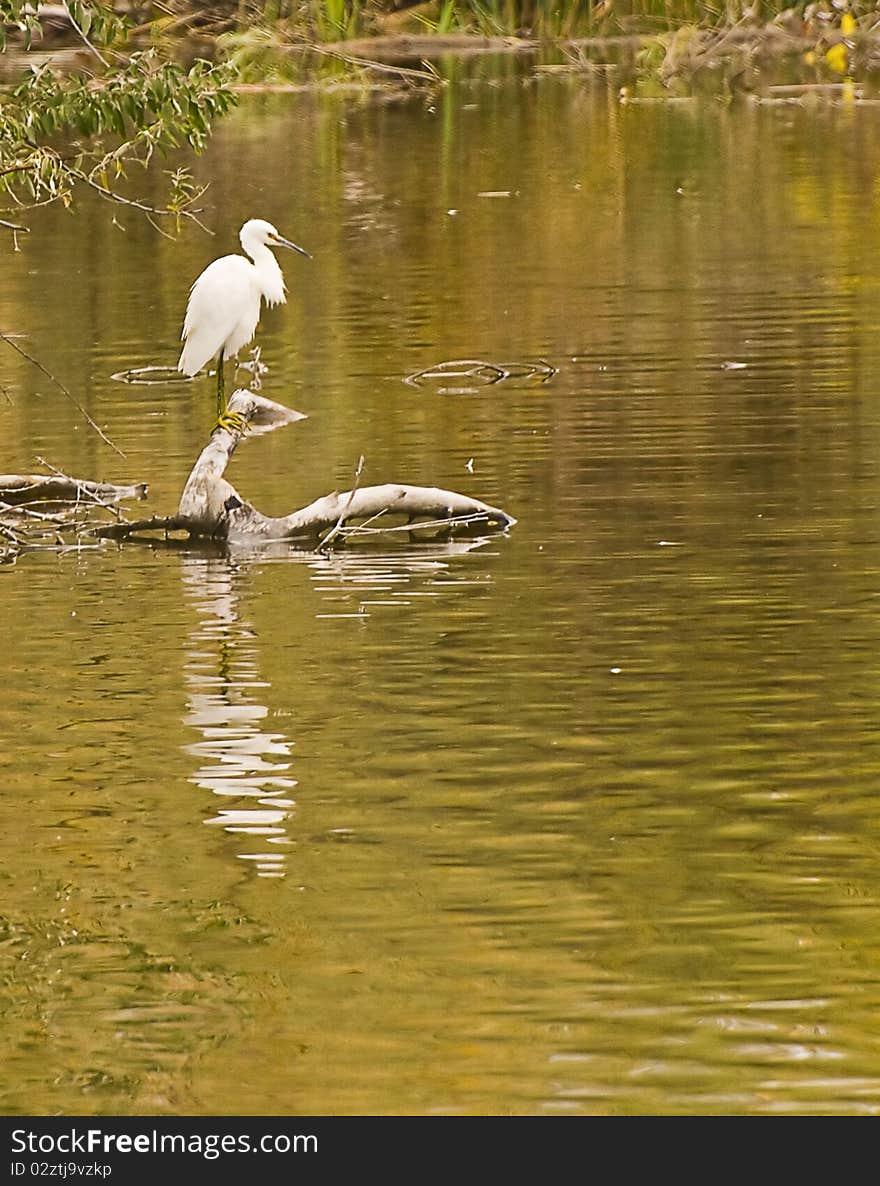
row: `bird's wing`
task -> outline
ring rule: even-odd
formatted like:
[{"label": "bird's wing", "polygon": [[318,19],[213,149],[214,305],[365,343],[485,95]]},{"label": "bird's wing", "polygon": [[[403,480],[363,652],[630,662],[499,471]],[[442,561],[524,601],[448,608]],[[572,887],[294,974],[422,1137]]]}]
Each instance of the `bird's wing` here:
[{"label": "bird's wing", "polygon": [[194,375],[211,359],[217,355],[243,319],[253,320],[254,328],[259,316],[260,293],[255,283],[253,266],[240,255],[228,255],[212,262],[195,281],[190,292],[182,333],[184,345],[177,368],[189,375]]}]

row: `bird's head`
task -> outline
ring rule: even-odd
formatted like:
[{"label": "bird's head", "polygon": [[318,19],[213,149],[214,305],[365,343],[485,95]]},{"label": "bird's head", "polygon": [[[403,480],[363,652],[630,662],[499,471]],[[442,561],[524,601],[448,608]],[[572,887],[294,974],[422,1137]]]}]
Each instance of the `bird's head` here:
[{"label": "bird's head", "polygon": [[252,248],[259,245],[274,247],[283,247],[294,250],[308,258],[312,258],[309,252],[303,248],[281,236],[275,227],[267,221],[260,219],[253,219],[246,222],[242,227],[240,233],[240,240],[243,248],[247,254],[252,255]]}]

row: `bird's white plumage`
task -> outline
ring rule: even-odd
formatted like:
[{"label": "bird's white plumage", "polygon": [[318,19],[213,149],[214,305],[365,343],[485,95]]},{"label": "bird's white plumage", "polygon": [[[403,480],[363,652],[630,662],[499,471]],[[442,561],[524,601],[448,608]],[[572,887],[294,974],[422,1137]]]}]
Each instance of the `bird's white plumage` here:
[{"label": "bird's white plumage", "polygon": [[232,356],[253,337],[259,320],[262,293],[253,266],[241,256],[229,255],[216,260],[203,271],[192,287],[187,307],[182,334],[184,345],[178,365],[180,370],[190,376],[194,375],[223,349],[224,357]]},{"label": "bird's white plumage", "polygon": [[240,237],[243,248],[253,262],[240,255],[227,255],[212,262],[195,281],[190,292],[182,333],[184,344],[177,369],[192,377],[222,351],[223,358],[230,358],[253,338],[259,319],[262,299],[270,305],[283,304],[286,298],[282,271],[267,243],[274,242],[288,246],[272,225],[262,220],[250,220],[241,228]]}]

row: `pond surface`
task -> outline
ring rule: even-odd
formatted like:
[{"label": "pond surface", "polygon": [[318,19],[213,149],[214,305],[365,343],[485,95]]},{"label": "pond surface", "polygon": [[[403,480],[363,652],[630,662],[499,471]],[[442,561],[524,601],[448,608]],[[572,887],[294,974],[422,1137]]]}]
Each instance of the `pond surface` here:
[{"label": "pond surface", "polygon": [[[46,377],[5,346],[0,383],[1,470],[31,473],[45,462],[82,477],[150,482],[149,513],[170,513],[214,415],[211,381],[133,387],[110,379],[123,368],[174,364],[188,284],[212,257],[234,249],[245,217],[266,216],[315,257],[284,256],[289,303],[263,317],[264,393],[309,414],[306,421],[242,444],[228,476],[263,511],[280,515],[350,481],[362,453],[365,483],[394,479],[452,488],[502,507],[519,520],[507,534],[459,544],[388,539],[326,555],[286,550],[225,554],[131,544],[25,555],[0,571],[5,633],[0,717],[2,949],[0,1106],[5,1113],[318,1114],[874,1113],[880,1110],[880,349],[876,312],[880,295],[880,119],[877,107],[629,103],[575,81],[463,80],[435,98],[249,97],[196,165],[213,240],[191,225],[171,243],[126,209],[97,204],[39,212],[19,253],[0,253],[0,323],[65,384],[127,456],[113,454]],[[550,364],[552,378],[463,376],[406,384],[405,376],[456,359]]]}]

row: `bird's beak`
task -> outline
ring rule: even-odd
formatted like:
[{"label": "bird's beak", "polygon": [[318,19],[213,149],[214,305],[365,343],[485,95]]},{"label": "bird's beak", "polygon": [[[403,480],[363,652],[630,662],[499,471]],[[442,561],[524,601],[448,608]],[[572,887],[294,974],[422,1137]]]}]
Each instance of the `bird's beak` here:
[{"label": "bird's beak", "polygon": [[313,258],[309,252],[302,247],[278,235],[273,242],[278,245],[291,249],[301,254],[307,258],[311,259]]}]

